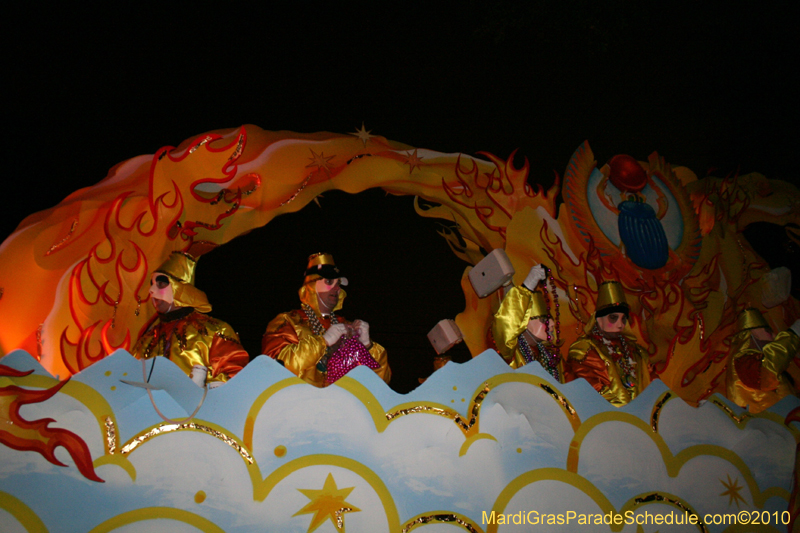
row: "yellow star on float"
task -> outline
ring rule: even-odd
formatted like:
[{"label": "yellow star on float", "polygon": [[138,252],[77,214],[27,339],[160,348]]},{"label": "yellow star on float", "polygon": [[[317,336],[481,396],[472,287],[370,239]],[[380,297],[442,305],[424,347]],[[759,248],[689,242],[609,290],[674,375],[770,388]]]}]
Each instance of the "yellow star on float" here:
[{"label": "yellow star on float", "polygon": [[338,489],[331,473],[329,473],[321,490],[307,489],[296,489],[311,500],[307,505],[292,516],[315,513],[307,533],[312,533],[329,518],[339,532],[345,533],[344,520],[344,513],[362,511],[344,500],[355,487]]},{"label": "yellow star on float", "polygon": [[360,130],[358,129],[354,132],[348,133],[357,137],[363,142],[365,148],[369,139],[376,136],[371,135],[371,130],[366,130],[363,121],[362,126]]},{"label": "yellow star on float", "polygon": [[420,164],[423,157],[418,157],[416,148],[413,153],[406,154],[406,158],[404,163],[410,165],[409,174],[412,173],[415,167],[420,169]]},{"label": "yellow star on float", "polygon": [[734,501],[739,509],[739,501],[746,505],[746,502],[739,492],[743,487],[738,485],[738,478],[733,482],[730,477],[727,473],[727,483],[721,479],[720,481],[727,490],[720,494],[720,496],[729,496],[729,508]]},{"label": "yellow star on float", "polygon": [[311,148],[312,157],[308,159],[312,162],[305,167],[308,168],[315,167],[319,170],[325,170],[327,173],[333,166],[328,162],[336,156],[325,157],[323,152],[316,154]]}]

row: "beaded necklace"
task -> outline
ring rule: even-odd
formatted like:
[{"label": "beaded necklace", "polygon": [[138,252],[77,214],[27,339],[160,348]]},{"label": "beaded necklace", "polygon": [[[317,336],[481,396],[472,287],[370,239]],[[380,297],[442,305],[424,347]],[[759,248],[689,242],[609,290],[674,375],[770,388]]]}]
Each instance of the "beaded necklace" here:
[{"label": "beaded necklace", "polygon": [[[552,270],[546,267],[545,268],[546,276],[549,276],[550,288],[550,293],[552,293],[552,299],[555,309],[555,344],[559,344],[560,338],[560,307],[559,298],[556,287],[555,280],[552,274]],[[549,312],[551,310],[550,301],[551,296],[548,292],[546,280],[542,284],[545,302]],[[548,316],[545,320],[547,335],[547,341],[552,342],[549,324],[550,317]]]},{"label": "beaded necklace", "polygon": [[553,377],[560,381],[558,367],[558,363],[561,358],[559,354],[554,350],[548,349],[542,341],[536,338],[536,344],[538,353],[535,356],[531,347],[523,332],[518,338],[518,346],[527,363],[535,361],[539,362]]},{"label": "beaded necklace", "polygon": [[[635,385],[636,374],[635,363],[631,354],[631,349],[623,334],[620,334],[618,339],[622,349],[620,350],[611,339],[606,338],[595,323],[591,333],[606,346],[622,373],[622,380],[625,387],[629,389],[633,388]],[[615,354],[620,357],[614,357]]]},{"label": "beaded necklace", "polygon": [[[311,306],[302,302],[301,307],[311,327],[312,331],[315,335],[321,336],[325,334],[326,330],[320,322]],[[327,366],[328,360],[332,354],[332,347],[328,346],[326,350],[325,354],[321,357],[316,366],[321,373],[327,372]],[[331,325],[338,324],[338,320],[335,314],[331,313],[330,318]]]}]

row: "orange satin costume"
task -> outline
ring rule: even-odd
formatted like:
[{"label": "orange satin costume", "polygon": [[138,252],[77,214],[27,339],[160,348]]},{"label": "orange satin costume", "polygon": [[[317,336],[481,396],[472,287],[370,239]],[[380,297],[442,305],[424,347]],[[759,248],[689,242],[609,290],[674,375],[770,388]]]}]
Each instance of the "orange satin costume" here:
[{"label": "orange satin costume", "polygon": [[202,365],[208,369],[207,382],[225,382],[241,370],[249,362],[249,356],[240,343],[237,335],[231,326],[224,322],[205,315],[211,308],[205,294],[193,285],[196,260],[186,254],[174,251],[170,258],[155,271],[166,275],[173,290],[173,296],[177,309],[166,314],[157,314],[136,343],[131,353],[138,359],[160,356],[167,357],[187,374],[191,374],[193,365]]},{"label": "orange satin costume", "polygon": [[[314,333],[304,310],[296,310],[280,314],[269,323],[262,340],[262,352],[279,361],[289,370],[305,381],[317,387],[327,387],[326,373],[317,368],[317,364],[328,351],[328,346],[322,336]],[[331,324],[331,318],[320,313],[316,293],[311,282],[301,286],[299,293],[301,302],[307,305],[312,309],[321,325],[327,330]],[[375,371],[387,384],[391,378],[391,370],[388,363],[388,357],[385,349],[374,341],[369,349],[370,356],[380,365]],[[337,305],[333,308],[333,312],[340,310],[346,294],[341,289]],[[350,323],[337,315],[338,322],[345,324]],[[335,351],[339,343],[330,348]]]},{"label": "orange satin costume", "polygon": [[756,309],[747,309],[742,313],[756,311],[763,324],[754,324],[740,331],[734,337],[731,344],[732,357],[726,373],[727,397],[741,407],[747,408],[754,413],[760,412],[775,404],[787,395],[796,394],[795,387],[785,371],[800,349],[800,337],[790,329],[780,333],[770,342],[766,342],[761,348],[750,332],[755,327],[769,327]]},{"label": "orange satin costume", "polygon": [[[498,352],[511,367],[517,369],[529,363],[520,345],[519,337],[525,333],[531,353],[532,358],[540,363],[546,370],[548,365],[544,359],[548,354],[541,354],[535,338],[527,332],[528,325],[531,319],[537,318],[548,314],[542,293],[537,291],[532,291],[524,286],[512,286],[504,297],[498,310],[493,319],[491,327],[492,338]],[[546,341],[541,344],[553,354],[557,356],[556,372],[558,381],[563,382],[564,377],[563,361],[558,347]]]},{"label": "orange satin costume", "polygon": [[[567,381],[580,377],[585,379],[608,401],[617,407],[625,405],[642,392],[651,383],[649,357],[645,349],[638,345],[634,336],[621,334],[628,349],[627,356],[621,339],[606,339],[611,342],[612,350],[595,334],[583,334],[571,345],[566,363]],[[635,373],[634,377],[626,376],[619,363],[622,357],[627,357]]]}]

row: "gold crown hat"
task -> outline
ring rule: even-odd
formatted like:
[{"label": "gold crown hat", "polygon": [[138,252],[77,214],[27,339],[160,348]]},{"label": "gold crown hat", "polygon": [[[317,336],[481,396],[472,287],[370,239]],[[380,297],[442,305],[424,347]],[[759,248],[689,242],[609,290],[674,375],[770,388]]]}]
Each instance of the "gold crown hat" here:
[{"label": "gold crown hat", "polygon": [[308,257],[308,263],[305,272],[304,285],[321,279],[340,279],[340,286],[347,286],[348,282],[347,278],[343,277],[331,254],[327,253],[316,253]]},{"label": "gold crown hat", "polygon": [[764,328],[771,329],[762,314],[758,309],[750,307],[743,310],[737,317],[737,332],[759,328]]},{"label": "gold crown hat", "polygon": [[170,284],[173,290],[173,300],[178,307],[192,307],[196,310],[203,313],[210,312],[212,308],[205,293],[194,286],[197,259],[188,254],[178,251],[173,251],[164,263],[155,270],[155,272],[166,274],[170,280]]},{"label": "gold crown hat", "polygon": [[623,307],[629,310],[630,307],[626,299],[623,287],[618,281],[607,281],[602,283],[598,289],[598,294],[596,304],[595,317],[599,312],[612,307]]},{"label": "gold crown hat", "polygon": [[531,305],[531,309],[530,318],[532,319],[549,316],[550,314],[543,292],[537,290],[532,292]]}]

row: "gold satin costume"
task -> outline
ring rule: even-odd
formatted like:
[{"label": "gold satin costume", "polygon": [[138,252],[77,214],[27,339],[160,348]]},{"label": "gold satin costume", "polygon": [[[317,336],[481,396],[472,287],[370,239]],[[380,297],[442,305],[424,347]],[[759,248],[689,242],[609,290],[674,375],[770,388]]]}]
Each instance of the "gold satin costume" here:
[{"label": "gold satin costume", "polygon": [[760,327],[770,328],[756,309],[746,309],[741,315],[749,314],[751,316],[740,316],[740,331],[734,337],[731,343],[731,360],[726,373],[727,397],[741,407],[747,408],[754,413],[760,412],[775,404],[787,395],[796,394],[795,387],[785,371],[800,349],[800,338],[790,329],[776,335],[773,341],[767,342],[760,348],[758,343],[751,334],[751,330]]},{"label": "gold satin costume", "polygon": [[[526,334],[532,357],[546,369],[546,364],[542,363],[542,358],[547,356],[540,353],[534,336],[527,332],[528,323],[532,319],[548,315],[542,294],[537,291],[532,291],[524,286],[514,286],[509,289],[492,321],[491,330],[492,337],[497,350],[511,368],[517,369],[527,364],[526,358],[519,345],[519,339],[520,335]],[[564,383],[564,367],[559,348],[551,343],[544,340],[543,345],[549,350],[558,355],[559,361],[557,365],[558,378],[560,382]]]},{"label": "gold satin costume", "polygon": [[[623,332],[616,338],[605,337],[597,325],[594,315],[582,335],[570,346],[565,367],[567,381],[581,377],[585,379],[608,401],[613,405],[619,407],[627,404],[642,392],[651,382],[649,356],[646,350],[637,343],[635,337]],[[611,307],[624,307],[629,309],[620,284],[616,282],[605,282],[599,287],[596,313]],[[628,365],[636,376],[629,376],[624,369]]]},{"label": "gold satin costume", "polygon": [[[317,387],[327,387],[326,373],[319,370],[316,365],[324,356],[328,348],[323,336],[314,333],[304,310],[296,310],[280,314],[269,323],[262,340],[262,353],[280,361],[289,370],[305,381]],[[319,309],[316,292],[312,282],[302,286],[299,292],[301,302],[311,307],[321,325],[327,330],[331,324],[330,317],[323,317]],[[380,367],[374,371],[388,384],[391,378],[391,370],[388,363],[388,357],[385,349],[374,341],[368,351]],[[346,294],[344,290],[340,290],[338,302],[332,311],[335,312],[341,309]],[[337,316],[338,322],[345,325],[351,322]],[[331,348],[333,352],[338,347],[338,343]]]},{"label": "gold satin costume", "polygon": [[178,308],[168,313],[156,315],[134,346],[131,354],[138,359],[160,356],[167,357],[189,376],[194,365],[203,365],[209,370],[206,382],[219,381],[225,382],[241,370],[250,360],[232,327],[225,322],[205,315],[211,308],[205,293],[193,286],[196,261],[190,255],[174,252],[170,257],[156,272],[166,274],[173,291],[173,301]]}]

